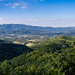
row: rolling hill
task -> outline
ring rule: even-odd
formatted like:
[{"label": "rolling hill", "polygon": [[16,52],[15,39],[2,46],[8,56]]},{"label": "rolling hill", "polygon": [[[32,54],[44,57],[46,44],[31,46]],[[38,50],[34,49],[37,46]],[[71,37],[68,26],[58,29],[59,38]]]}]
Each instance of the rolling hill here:
[{"label": "rolling hill", "polygon": [[44,41],[38,44],[33,47],[34,51],[32,51],[29,53],[25,53],[17,57],[12,58],[14,59],[9,60],[5,60],[5,61],[0,63],[1,64],[0,69],[0,73],[10,75],[75,75],[75,70],[74,72],[75,68],[75,37],[61,36],[56,38],[55,38]]}]

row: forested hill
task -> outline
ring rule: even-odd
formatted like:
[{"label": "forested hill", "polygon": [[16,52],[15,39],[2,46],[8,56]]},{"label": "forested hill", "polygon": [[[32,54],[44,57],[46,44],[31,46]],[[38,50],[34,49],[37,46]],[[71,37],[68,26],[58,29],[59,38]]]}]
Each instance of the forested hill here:
[{"label": "forested hill", "polygon": [[46,27],[34,26],[21,24],[4,24],[0,25],[0,31],[7,31],[12,30],[10,31],[14,30],[18,30],[22,29],[27,30],[35,30],[48,31],[54,32],[55,31],[65,32],[66,31],[71,31],[75,30],[75,27]]},{"label": "forested hill", "polygon": [[7,41],[3,40],[0,39],[0,43],[13,43],[11,41]]},{"label": "forested hill", "polygon": [[7,41],[1,40],[0,39],[0,43],[5,43]]},{"label": "forested hill", "polygon": [[0,33],[1,37],[0,38],[13,37],[12,35],[11,37],[12,33],[14,36],[18,35],[46,35],[50,37],[64,35],[71,36],[75,36],[75,27],[45,27],[35,26],[20,24],[4,24],[0,25]]},{"label": "forested hill", "polygon": [[24,53],[32,51],[33,50],[28,47],[24,45],[20,45],[9,43],[7,43],[3,41],[5,43],[0,43],[0,61],[6,60],[7,59],[11,59]]},{"label": "forested hill", "polygon": [[[41,30],[45,29],[45,31],[47,27],[34,26],[21,24],[4,24],[0,25],[0,30],[18,30],[22,29],[29,30]],[[48,27],[50,29],[54,29],[52,27]]]},{"label": "forested hill", "polygon": [[[39,47],[39,49],[44,47],[45,46],[49,45],[49,46],[53,44],[58,44],[56,43],[60,44],[61,46],[65,45],[69,46],[71,45],[67,45],[75,42],[75,37],[62,36],[60,36],[58,37],[49,39],[45,41],[39,42],[41,43],[36,44],[30,48],[33,48],[31,49],[37,50]],[[54,46],[56,45],[54,45],[52,45]],[[67,43],[67,44],[66,45],[66,43]],[[58,46],[56,46],[56,47],[57,47]]]},{"label": "forested hill", "polygon": [[37,50],[35,50],[29,53],[25,54],[23,54],[8,61],[9,60],[6,60],[2,63],[1,61],[0,72],[3,75],[75,75],[75,37],[61,36],[59,37],[47,40],[38,44],[35,46]]}]

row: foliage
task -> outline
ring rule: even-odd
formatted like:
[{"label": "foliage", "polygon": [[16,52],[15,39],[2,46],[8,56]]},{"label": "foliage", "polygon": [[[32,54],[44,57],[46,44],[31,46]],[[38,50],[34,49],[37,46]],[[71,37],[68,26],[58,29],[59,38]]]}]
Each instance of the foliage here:
[{"label": "foliage", "polygon": [[24,45],[20,45],[9,43],[0,43],[0,58],[1,56],[0,61],[2,61],[6,59],[11,59],[22,54],[26,52],[29,52],[33,50],[28,47]]},{"label": "foliage", "polygon": [[75,38],[71,37],[63,36],[61,36],[56,38],[48,40],[47,40],[38,44],[40,46],[35,45],[37,50],[35,50],[29,53],[25,53],[21,55],[10,60],[6,60],[2,63],[1,61],[0,69],[0,73],[3,73],[0,75],[75,75],[75,70],[74,72],[75,68],[75,40],[74,40]]}]

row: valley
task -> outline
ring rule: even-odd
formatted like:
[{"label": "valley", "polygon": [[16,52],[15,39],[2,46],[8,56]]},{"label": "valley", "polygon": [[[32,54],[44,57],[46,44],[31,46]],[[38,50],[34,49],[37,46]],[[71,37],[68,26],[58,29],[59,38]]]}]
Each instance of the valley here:
[{"label": "valley", "polygon": [[[1,56],[0,61],[0,75],[74,75],[75,73],[75,42],[75,37],[74,30],[71,30],[71,28],[67,29],[69,28],[63,29],[64,28],[59,28],[59,31],[58,28],[55,28],[55,31],[53,27],[53,31],[49,29],[52,29],[51,27],[47,29],[47,28],[43,30],[42,26],[41,29],[36,27],[30,26],[31,27],[30,30],[29,31],[25,29],[18,29],[21,28],[20,25],[7,25],[3,26],[5,27],[6,29],[5,29],[2,31],[0,31],[1,36],[0,39],[1,39],[0,42],[0,58]],[[6,27],[6,26],[10,26],[9,27],[9,28],[7,27],[7,29]],[[17,30],[15,29],[14,31],[14,28],[17,28]],[[41,31],[39,34],[39,30],[41,30]],[[24,24],[22,27],[24,28]],[[31,29],[32,27],[33,29],[32,31]],[[60,30],[64,29],[63,30],[63,31]],[[34,29],[36,28],[37,30]],[[26,29],[26,26],[25,27]],[[5,33],[2,33],[3,32]]]},{"label": "valley", "polygon": [[0,0],[0,75],[75,75],[75,0]]},{"label": "valley", "polygon": [[0,38],[1,40],[10,41],[14,43],[19,44],[26,45],[30,47],[33,46],[33,45],[45,40],[52,38],[54,38],[62,35],[73,36],[74,38],[75,34],[75,31],[74,33],[75,27],[55,27],[57,28],[49,27],[45,27],[35,26],[20,24],[2,24],[4,25],[0,25]]}]

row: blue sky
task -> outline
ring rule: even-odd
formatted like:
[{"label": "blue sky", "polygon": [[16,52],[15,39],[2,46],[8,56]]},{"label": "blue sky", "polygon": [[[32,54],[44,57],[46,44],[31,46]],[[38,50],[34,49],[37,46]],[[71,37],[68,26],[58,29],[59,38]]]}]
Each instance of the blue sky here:
[{"label": "blue sky", "polygon": [[69,26],[67,27],[75,26],[75,0],[0,0],[0,24],[11,24],[9,23],[18,24],[24,24],[36,26],[43,26],[48,27],[46,26],[53,27],[65,27]]}]

